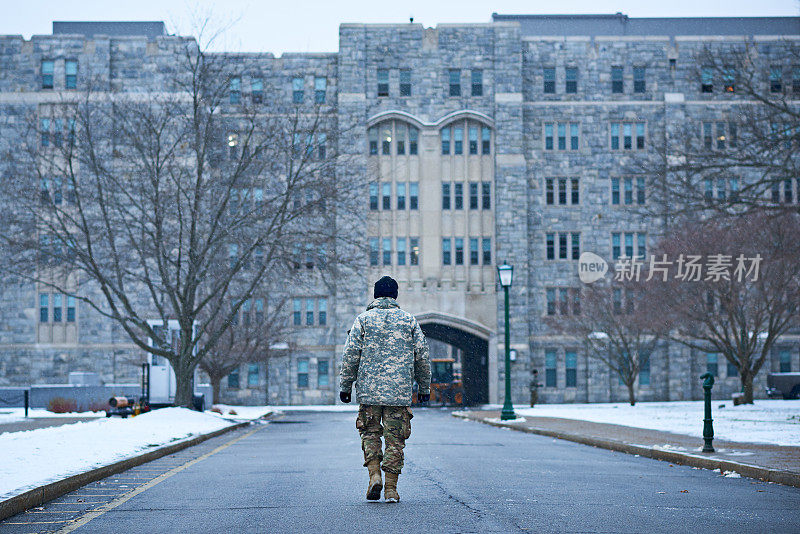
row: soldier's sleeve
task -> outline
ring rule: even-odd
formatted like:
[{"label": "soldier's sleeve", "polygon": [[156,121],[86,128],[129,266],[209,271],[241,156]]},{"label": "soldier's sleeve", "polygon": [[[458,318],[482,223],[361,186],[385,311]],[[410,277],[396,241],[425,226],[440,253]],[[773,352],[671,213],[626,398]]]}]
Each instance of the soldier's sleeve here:
[{"label": "soldier's sleeve", "polygon": [[414,320],[413,338],[414,356],[414,376],[419,388],[419,394],[429,394],[431,382],[431,366],[427,341],[417,321]]},{"label": "soldier's sleeve", "polygon": [[352,385],[355,381],[357,377],[360,362],[363,343],[363,326],[357,317],[350,331],[343,350],[342,364],[340,376],[340,391],[350,393],[352,389]]}]

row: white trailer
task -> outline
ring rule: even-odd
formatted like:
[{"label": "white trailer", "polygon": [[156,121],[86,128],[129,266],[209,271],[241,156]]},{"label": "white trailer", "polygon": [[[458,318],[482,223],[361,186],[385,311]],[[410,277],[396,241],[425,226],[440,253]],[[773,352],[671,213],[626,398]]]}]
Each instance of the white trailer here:
[{"label": "white trailer", "polygon": [[[169,361],[164,357],[148,353],[147,362],[143,371],[143,396],[148,398],[150,406],[155,407],[169,406],[173,404],[177,387],[175,373]],[[148,320],[149,325],[162,339],[167,341],[176,351],[179,345],[180,337],[180,329],[178,321],[169,319],[165,328],[162,320]],[[196,367],[193,380],[195,401],[195,408],[203,410],[203,395],[198,391],[199,381],[199,371]],[[148,345],[155,346],[153,338],[148,338]]]}]

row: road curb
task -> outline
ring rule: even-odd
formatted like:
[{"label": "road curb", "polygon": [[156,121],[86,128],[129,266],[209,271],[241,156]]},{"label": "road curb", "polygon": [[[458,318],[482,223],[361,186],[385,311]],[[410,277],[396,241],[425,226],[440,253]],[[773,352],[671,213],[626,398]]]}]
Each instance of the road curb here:
[{"label": "road curb", "polygon": [[203,442],[207,440],[244,427],[250,425],[250,421],[239,423],[177,443],[167,445],[151,451],[82,473],[35,488],[21,494],[0,502],[0,521],[24,511],[43,504],[95,481],[100,480],[109,476],[143,464]]},{"label": "road curb", "polygon": [[461,413],[453,412],[452,416],[481,423],[500,428],[506,428],[527,433],[541,435],[606,449],[669,462],[677,464],[713,470],[718,469],[722,471],[735,471],[743,476],[800,488],[800,474],[785,470],[771,469],[753,465],[673,451],[664,450],[621,442],[549,430],[541,428],[532,428],[500,423],[481,418],[473,418]]}]

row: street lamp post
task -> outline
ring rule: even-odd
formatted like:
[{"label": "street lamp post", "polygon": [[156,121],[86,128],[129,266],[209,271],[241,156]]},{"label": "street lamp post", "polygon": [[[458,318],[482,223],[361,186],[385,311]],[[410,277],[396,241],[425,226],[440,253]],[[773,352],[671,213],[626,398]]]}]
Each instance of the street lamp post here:
[{"label": "street lamp post", "polygon": [[509,302],[509,290],[512,283],[513,273],[513,267],[505,263],[497,267],[498,275],[500,283],[504,290],[505,308],[505,399],[503,408],[501,414],[501,420],[512,420],[516,419],[511,400],[510,363],[510,335]]}]

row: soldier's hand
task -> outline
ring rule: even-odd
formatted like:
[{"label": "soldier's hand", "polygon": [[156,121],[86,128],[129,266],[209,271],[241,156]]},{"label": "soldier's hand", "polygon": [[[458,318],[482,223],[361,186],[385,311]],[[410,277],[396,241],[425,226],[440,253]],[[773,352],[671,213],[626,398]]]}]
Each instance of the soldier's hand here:
[{"label": "soldier's hand", "polygon": [[420,402],[428,402],[430,399],[430,393],[426,394],[419,393],[418,396],[419,403]]},{"label": "soldier's hand", "polygon": [[344,403],[350,403],[351,401],[351,393],[347,392],[340,392],[340,400]]}]

